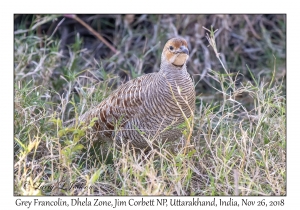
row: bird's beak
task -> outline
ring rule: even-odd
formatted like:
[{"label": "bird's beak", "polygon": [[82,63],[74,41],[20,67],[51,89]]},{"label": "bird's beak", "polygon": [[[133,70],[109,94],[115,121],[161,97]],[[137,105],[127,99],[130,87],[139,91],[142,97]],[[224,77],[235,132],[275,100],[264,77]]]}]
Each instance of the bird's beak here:
[{"label": "bird's beak", "polygon": [[180,53],[184,53],[188,55],[189,55],[189,51],[187,47],[183,46],[182,45],[178,51]]}]

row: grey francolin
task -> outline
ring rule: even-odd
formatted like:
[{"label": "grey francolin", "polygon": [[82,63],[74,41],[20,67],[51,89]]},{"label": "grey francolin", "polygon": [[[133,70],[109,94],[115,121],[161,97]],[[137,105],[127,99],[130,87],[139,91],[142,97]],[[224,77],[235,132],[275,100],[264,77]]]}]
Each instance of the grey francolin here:
[{"label": "grey francolin", "polygon": [[192,116],[195,108],[195,91],[193,82],[186,68],[186,62],[189,56],[189,51],[187,47],[187,42],[182,38],[171,38],[165,45],[162,53],[160,71],[156,73],[152,73],[144,75],[129,81],[122,85],[98,105],[79,117],[79,121],[89,123],[93,118],[97,118],[93,127],[93,131],[97,132],[97,138],[102,141],[116,141],[117,145],[127,144],[129,141],[132,146],[142,149],[148,147],[153,140],[169,141],[173,141],[181,137],[184,123]]}]

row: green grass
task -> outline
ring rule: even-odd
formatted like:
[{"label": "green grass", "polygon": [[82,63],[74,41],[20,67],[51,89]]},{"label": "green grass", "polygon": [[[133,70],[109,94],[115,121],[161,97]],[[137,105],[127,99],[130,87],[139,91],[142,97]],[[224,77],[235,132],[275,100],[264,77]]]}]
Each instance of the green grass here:
[{"label": "green grass", "polygon": [[[108,56],[104,58],[95,58],[95,53],[83,47],[85,41],[79,34],[75,36],[74,43],[68,45],[67,53],[61,49],[61,39],[35,33],[38,28],[55,17],[47,16],[32,20],[31,28],[36,24],[35,28],[28,32],[15,35],[14,76],[14,146],[14,195],[200,195],[286,195],[286,111],[285,80],[285,42],[280,41],[285,32],[279,31],[285,26],[284,18],[278,17],[272,28],[259,31],[256,27],[266,27],[270,22],[265,16],[260,20],[264,23],[253,28],[245,27],[247,21],[239,21],[238,16],[225,16],[222,22],[218,16],[208,16],[185,15],[184,17],[150,15],[145,19],[158,28],[154,32],[145,26],[137,24],[127,28],[123,25],[118,25],[115,37],[120,54]],[[190,141],[191,145],[185,153],[185,135],[173,145],[163,144],[148,153],[133,151],[125,145],[117,150],[113,144],[103,145],[92,140],[88,128],[93,124],[68,127],[64,123],[82,114],[89,108],[103,100],[118,86],[127,80],[138,76],[152,68],[158,71],[162,44],[158,45],[159,41],[164,41],[170,32],[169,26],[162,24],[169,18],[173,18],[170,24],[185,37],[190,38],[191,52],[188,68],[195,81],[197,93],[193,132]],[[206,21],[220,23],[218,32],[226,29],[226,25],[232,26],[232,32],[245,38],[244,43],[237,41],[234,46],[237,50],[247,44],[252,47],[243,52],[249,56],[242,56],[228,44],[228,34],[224,32],[218,36],[200,27],[195,29],[193,23]],[[194,39],[195,35],[191,35],[191,30],[197,30],[198,35],[204,37],[208,32],[208,40]],[[210,66],[203,80],[199,81],[199,73],[206,66]],[[251,51],[252,48],[266,53],[260,57]],[[250,35],[254,29],[262,39],[258,39]],[[251,23],[256,19],[249,16]],[[111,22],[99,22],[106,25]],[[140,37],[146,37],[147,42]],[[22,25],[21,29],[27,28]]]}]

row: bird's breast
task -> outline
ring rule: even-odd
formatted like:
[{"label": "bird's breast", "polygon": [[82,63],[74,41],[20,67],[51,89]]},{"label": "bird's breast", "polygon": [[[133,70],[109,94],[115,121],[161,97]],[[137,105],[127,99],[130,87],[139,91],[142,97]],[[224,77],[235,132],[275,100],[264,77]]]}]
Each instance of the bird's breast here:
[{"label": "bird's breast", "polygon": [[182,117],[182,110],[186,116],[190,116],[192,111],[194,111],[195,95],[194,86],[192,81],[189,75],[177,75],[177,77],[168,77],[166,76],[162,77],[158,77],[155,82],[153,82],[147,91],[145,103],[145,109],[147,115],[155,115],[156,117],[167,116]]}]

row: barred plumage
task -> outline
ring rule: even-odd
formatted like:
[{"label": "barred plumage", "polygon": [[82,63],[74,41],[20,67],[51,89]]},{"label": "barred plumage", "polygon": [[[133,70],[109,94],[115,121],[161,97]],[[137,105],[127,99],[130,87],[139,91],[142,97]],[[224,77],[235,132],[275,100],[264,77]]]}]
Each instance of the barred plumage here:
[{"label": "barred plumage", "polygon": [[173,38],[166,43],[162,53],[160,71],[156,73],[147,74],[129,81],[121,86],[97,106],[91,109],[79,118],[79,120],[88,123],[95,117],[99,118],[92,129],[97,132],[99,138],[106,141],[110,141],[116,138],[116,143],[120,145],[129,141],[134,146],[140,148],[145,148],[149,146],[148,139],[158,138],[164,140],[173,141],[179,138],[182,134],[182,128],[179,127],[185,122],[185,118],[190,118],[195,108],[195,93],[193,81],[187,71],[186,67],[186,63],[189,53],[186,41],[181,38]]}]

